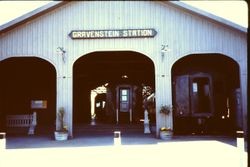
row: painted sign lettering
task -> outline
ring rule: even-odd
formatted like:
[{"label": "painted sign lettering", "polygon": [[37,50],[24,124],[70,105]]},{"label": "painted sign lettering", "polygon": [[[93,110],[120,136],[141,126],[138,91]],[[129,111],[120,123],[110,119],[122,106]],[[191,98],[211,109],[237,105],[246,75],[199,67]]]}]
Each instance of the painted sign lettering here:
[{"label": "painted sign lettering", "polygon": [[144,38],[153,37],[158,33],[153,29],[122,29],[120,30],[74,30],[70,32],[69,36],[73,39],[90,39],[107,38]]}]

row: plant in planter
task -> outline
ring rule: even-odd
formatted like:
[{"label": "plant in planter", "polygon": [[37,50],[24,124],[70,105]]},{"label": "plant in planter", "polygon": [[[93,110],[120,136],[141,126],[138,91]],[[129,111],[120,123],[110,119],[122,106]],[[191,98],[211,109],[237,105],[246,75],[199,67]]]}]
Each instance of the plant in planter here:
[{"label": "plant in planter", "polygon": [[[164,140],[167,140],[172,138],[173,132],[171,128],[169,127],[161,127],[160,130],[160,138]],[[160,112],[161,113],[165,115],[169,115],[172,111],[173,109],[172,105],[163,105],[162,107],[161,105]]]},{"label": "plant in planter", "polygon": [[57,115],[59,122],[59,128],[54,132],[55,136],[55,140],[60,140],[58,141],[67,140],[68,138],[68,132],[67,127],[64,123],[64,121],[65,111],[63,107],[60,107],[58,112]]},{"label": "plant in planter", "polygon": [[170,127],[166,128],[167,127],[163,127],[161,128],[160,129],[160,138],[164,140],[167,140],[172,138],[173,132],[171,128]]},{"label": "plant in planter", "polygon": [[167,115],[169,115],[170,114],[172,110],[172,106],[170,105],[163,105],[165,106],[161,106],[160,111],[160,113]]}]

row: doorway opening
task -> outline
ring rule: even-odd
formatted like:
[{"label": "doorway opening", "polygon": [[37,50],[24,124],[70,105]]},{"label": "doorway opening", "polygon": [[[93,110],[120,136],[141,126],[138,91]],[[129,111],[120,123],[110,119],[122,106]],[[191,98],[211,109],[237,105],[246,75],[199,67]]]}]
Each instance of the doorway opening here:
[{"label": "doorway opening", "polygon": [[[3,123],[0,127],[8,131],[8,129],[5,125],[7,115],[29,115],[36,111],[37,117],[37,125],[35,129],[35,134],[44,133],[49,133],[50,129],[52,131],[55,125],[56,113],[56,71],[53,65],[45,60],[35,57],[17,57],[6,59],[0,62],[0,74],[1,78],[0,87],[0,108],[1,122]],[[17,131],[13,131],[13,133],[20,133]]]},{"label": "doorway opening", "polygon": [[74,63],[73,72],[73,117],[74,129],[77,130],[78,125],[85,124],[95,124],[104,126],[108,124],[111,125],[131,124],[136,125],[143,124],[144,114],[142,88],[143,90],[144,85],[149,85],[154,90],[155,85],[154,80],[155,80],[154,71],[154,64],[151,59],[141,53],[130,51],[108,51],[104,52],[96,52],[90,53],[81,57]]},{"label": "doorway opening", "polygon": [[241,104],[236,102],[239,100],[240,94],[239,65],[232,59],[226,56],[218,54],[201,54],[199,55],[189,55],[178,60],[172,67],[172,88],[174,111],[174,129],[175,133],[194,134],[226,134],[230,135],[235,134],[236,129],[242,126],[241,109]]}]

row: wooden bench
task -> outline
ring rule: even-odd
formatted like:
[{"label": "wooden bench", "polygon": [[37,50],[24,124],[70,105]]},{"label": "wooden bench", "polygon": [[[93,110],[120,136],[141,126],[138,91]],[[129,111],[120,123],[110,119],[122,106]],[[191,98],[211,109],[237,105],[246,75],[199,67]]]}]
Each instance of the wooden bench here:
[{"label": "wooden bench", "polygon": [[37,125],[37,117],[36,112],[33,112],[33,114],[23,115],[7,115],[6,118],[6,126],[7,128],[24,127],[29,127],[28,134],[29,135],[33,135],[35,130],[35,126]]}]

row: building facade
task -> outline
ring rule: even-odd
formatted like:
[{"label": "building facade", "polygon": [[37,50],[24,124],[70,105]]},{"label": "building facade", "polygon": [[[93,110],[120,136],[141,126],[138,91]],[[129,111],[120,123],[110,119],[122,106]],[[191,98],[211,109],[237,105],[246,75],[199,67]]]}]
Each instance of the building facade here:
[{"label": "building facade", "polygon": [[[57,110],[61,107],[65,107],[66,115],[65,120],[69,130],[69,134],[73,137],[74,124],[88,122],[91,118],[91,102],[90,95],[92,90],[100,86],[108,84],[106,95],[106,115],[114,115],[106,118],[116,123],[128,120],[132,121],[136,118],[143,119],[143,99],[142,92],[144,87],[150,87],[155,96],[155,114],[156,135],[158,136],[160,127],[169,127],[177,133],[189,133],[198,129],[223,133],[229,129],[230,132],[240,129],[247,130],[247,30],[235,24],[179,2],[125,1],[75,1],[71,2],[52,2],[0,27],[0,65],[1,83],[0,106],[3,117],[9,114],[16,114],[29,113],[34,110],[38,111],[38,123],[54,125]],[[173,105],[173,112],[167,115],[160,113],[160,108],[165,105]],[[46,107],[38,109],[31,108],[31,102],[42,103]]]}]

